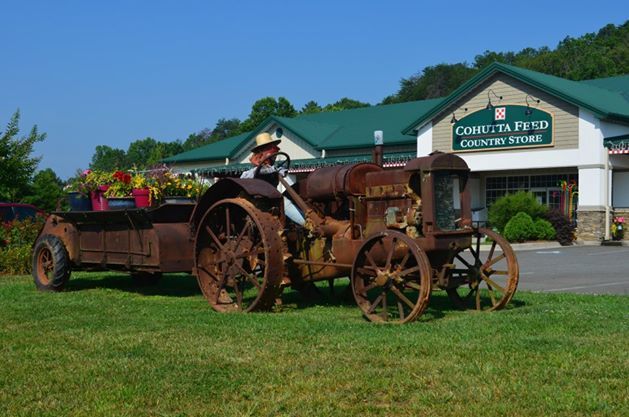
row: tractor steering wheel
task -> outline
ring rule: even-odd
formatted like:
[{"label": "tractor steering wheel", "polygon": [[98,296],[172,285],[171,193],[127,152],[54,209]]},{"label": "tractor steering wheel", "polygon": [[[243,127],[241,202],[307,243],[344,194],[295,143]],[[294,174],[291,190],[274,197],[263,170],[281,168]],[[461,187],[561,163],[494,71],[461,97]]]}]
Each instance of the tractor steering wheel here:
[{"label": "tractor steering wheel", "polygon": [[[269,160],[273,161],[273,165],[278,173],[279,175],[279,171],[283,169],[288,170],[290,167],[291,160],[288,154],[280,151],[273,154],[268,157],[264,162],[269,161]],[[254,178],[260,178],[260,172],[264,164],[259,164],[254,172]],[[276,157],[280,155],[285,157],[285,159],[278,160]]]}]

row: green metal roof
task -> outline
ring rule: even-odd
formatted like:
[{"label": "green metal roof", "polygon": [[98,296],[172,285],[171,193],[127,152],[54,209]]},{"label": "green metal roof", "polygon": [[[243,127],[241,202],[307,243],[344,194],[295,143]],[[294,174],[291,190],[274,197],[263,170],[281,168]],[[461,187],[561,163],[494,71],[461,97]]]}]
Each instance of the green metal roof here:
[{"label": "green metal roof", "polygon": [[251,136],[252,132],[247,132],[240,135],[232,137],[181,153],[164,159],[163,162],[170,163],[175,163],[201,161],[215,160],[227,158],[231,157],[235,151],[241,147]]},{"label": "green metal roof", "polygon": [[580,81],[583,83],[591,85],[611,91],[621,93],[625,96],[625,98],[629,99],[629,75],[622,75],[624,76],[619,76]]},{"label": "green metal roof", "polygon": [[600,118],[614,120],[629,123],[629,101],[621,92],[612,90],[608,88],[619,89],[622,83],[627,82],[626,77],[612,77],[616,80],[609,79],[597,81],[593,80],[577,82],[513,66],[495,62],[484,69],[458,88],[434,107],[416,118],[413,122],[403,129],[403,133],[409,134],[439,114],[479,84],[495,74],[501,72],[575,105],[590,110]]},{"label": "green metal roof", "polygon": [[329,150],[338,149],[365,148],[373,146],[373,131],[382,130],[384,134],[384,142],[386,146],[409,144],[415,144],[416,137],[402,133],[402,129],[413,119],[425,113],[441,102],[442,98],[403,103],[368,107],[336,112],[326,112],[310,114],[298,117],[298,119],[319,123],[324,123],[338,126],[338,128],[317,144],[316,148]]}]

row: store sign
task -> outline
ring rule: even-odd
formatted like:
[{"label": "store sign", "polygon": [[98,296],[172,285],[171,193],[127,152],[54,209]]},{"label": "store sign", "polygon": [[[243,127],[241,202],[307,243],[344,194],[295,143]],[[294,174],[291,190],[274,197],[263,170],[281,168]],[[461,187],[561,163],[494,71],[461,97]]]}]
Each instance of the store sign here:
[{"label": "store sign", "polygon": [[553,117],[550,113],[530,107],[518,105],[506,105],[477,111],[466,116],[455,122],[452,127],[452,151],[474,151],[530,147],[551,146],[553,142]]}]

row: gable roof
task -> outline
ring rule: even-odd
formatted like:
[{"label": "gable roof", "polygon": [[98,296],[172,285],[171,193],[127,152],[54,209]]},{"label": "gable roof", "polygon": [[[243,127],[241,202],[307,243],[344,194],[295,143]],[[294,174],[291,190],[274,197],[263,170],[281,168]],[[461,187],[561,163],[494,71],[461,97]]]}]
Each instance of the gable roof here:
[{"label": "gable roof", "polygon": [[319,123],[328,123],[340,127],[317,144],[316,148],[329,150],[334,149],[339,149],[369,147],[373,146],[373,131],[382,130],[384,134],[384,144],[388,146],[408,144],[415,144],[416,136],[409,137],[406,133],[402,133],[402,129],[413,119],[423,114],[441,102],[441,98],[395,104],[374,106],[336,112],[326,112],[304,115],[299,118]]},{"label": "gable roof", "polygon": [[414,144],[416,137],[402,133],[402,129],[410,120],[424,113],[439,103],[442,98],[424,100],[393,104],[372,106],[333,112],[322,112],[302,115],[292,118],[273,116],[268,118],[258,126],[258,131],[272,122],[276,123],[298,135],[317,150],[345,149],[369,147],[373,145],[373,131],[378,130],[384,131],[384,142],[386,146]]},{"label": "gable roof", "polygon": [[[583,81],[573,81],[550,75],[505,64],[494,62],[463,84],[433,108],[417,118],[402,131],[406,134],[410,134],[424,124],[435,117],[463,96],[468,93],[479,84],[497,73],[503,73],[579,107],[586,108],[602,119],[614,120],[629,123],[629,101],[623,93],[622,89],[626,89],[627,77],[613,77],[606,79]],[[621,89],[620,84],[626,85]]]}]

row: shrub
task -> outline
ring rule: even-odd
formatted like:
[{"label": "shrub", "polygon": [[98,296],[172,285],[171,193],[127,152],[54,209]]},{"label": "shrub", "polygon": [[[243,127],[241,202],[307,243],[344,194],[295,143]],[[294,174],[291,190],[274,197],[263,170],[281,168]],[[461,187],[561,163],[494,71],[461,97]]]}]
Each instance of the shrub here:
[{"label": "shrub", "polygon": [[35,219],[27,219],[22,221],[16,220],[6,223],[0,225],[0,274],[25,274],[30,272],[31,268],[31,258],[32,246],[42,226],[44,220],[39,217]]},{"label": "shrub", "polygon": [[0,275],[10,275],[27,274],[31,272],[31,259],[32,249],[30,245],[17,246],[7,247],[0,249]]},{"label": "shrub", "polygon": [[538,202],[536,198],[531,193],[525,192],[518,192],[516,193],[507,195],[497,200],[494,204],[490,206],[488,214],[488,219],[492,227],[497,228],[500,232],[504,231],[508,221],[518,213],[521,212],[528,214],[533,220],[544,216],[547,211],[546,207]]},{"label": "shrub", "polygon": [[556,238],[559,243],[564,246],[571,245],[574,240],[574,233],[575,227],[573,223],[568,219],[568,217],[561,212],[557,210],[552,210],[545,214],[545,218],[551,223],[554,228],[556,232]]},{"label": "shrub", "polygon": [[539,218],[534,221],[534,234],[536,239],[543,240],[554,240],[556,236],[556,232],[554,228],[550,222],[544,219]]},{"label": "shrub", "polygon": [[524,212],[519,212],[509,220],[504,228],[504,237],[511,242],[522,242],[535,237],[535,229],[533,220],[531,216]]}]

